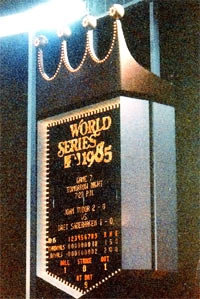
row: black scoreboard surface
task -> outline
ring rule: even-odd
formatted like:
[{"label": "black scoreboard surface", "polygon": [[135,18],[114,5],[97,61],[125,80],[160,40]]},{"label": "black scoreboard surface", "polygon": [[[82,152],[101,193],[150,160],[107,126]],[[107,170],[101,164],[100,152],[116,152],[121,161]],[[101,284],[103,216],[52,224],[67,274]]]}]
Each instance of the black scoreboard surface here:
[{"label": "black scoreboard surface", "polygon": [[47,210],[46,235],[46,272],[70,286],[75,287],[83,293],[91,288],[100,284],[116,273],[121,269],[121,209],[120,186],[120,131],[119,105],[111,105],[101,109],[96,109],[48,124],[47,129],[48,138],[46,143],[48,162],[46,169],[48,185],[46,190],[48,194],[46,201]]},{"label": "black scoreboard surface", "polygon": [[[122,270],[150,270],[154,269],[165,271],[176,270],[177,261],[176,218],[175,149],[174,127],[173,123],[174,115],[173,108],[158,104],[154,107],[155,112],[154,119],[153,133],[151,133],[149,105],[148,101],[124,97],[120,97],[42,120],[38,123],[38,207],[37,214],[37,275],[67,293],[77,298],[97,287]],[[152,200],[151,187],[151,159],[154,159],[155,196]],[[166,126],[160,126],[164,121]],[[152,145],[150,136],[153,136]],[[153,149],[153,157],[150,156]],[[166,250],[166,239],[168,246]]]}]

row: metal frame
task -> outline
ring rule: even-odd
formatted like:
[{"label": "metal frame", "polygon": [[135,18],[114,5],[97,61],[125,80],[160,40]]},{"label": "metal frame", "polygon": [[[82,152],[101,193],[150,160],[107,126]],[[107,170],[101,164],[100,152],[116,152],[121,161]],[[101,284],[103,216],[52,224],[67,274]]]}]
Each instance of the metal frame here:
[{"label": "metal frame", "polygon": [[36,270],[36,246],[35,242],[36,236],[36,175],[36,50],[33,44],[34,33],[29,33],[28,64],[28,92],[27,125],[27,208],[26,237],[26,298],[28,299],[34,297],[35,290]]}]

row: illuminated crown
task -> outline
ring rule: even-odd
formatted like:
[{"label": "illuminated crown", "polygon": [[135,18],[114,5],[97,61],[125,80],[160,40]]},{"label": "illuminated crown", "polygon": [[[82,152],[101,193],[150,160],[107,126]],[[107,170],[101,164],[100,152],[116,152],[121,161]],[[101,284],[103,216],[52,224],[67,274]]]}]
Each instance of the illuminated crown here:
[{"label": "illuminated crown", "polygon": [[70,34],[69,30],[58,31],[58,35],[61,39],[61,44],[60,59],[56,71],[52,76],[48,76],[45,70],[43,59],[43,53],[47,40],[44,36],[40,36],[35,39],[35,45],[38,49],[38,66],[39,72],[42,78],[39,83],[42,90],[48,90],[52,96],[56,97],[56,86],[59,84],[69,102],[84,100],[89,97],[92,98],[97,98],[103,95],[107,95],[112,93],[131,94],[138,97],[149,98],[160,103],[167,104],[172,104],[172,96],[174,99],[173,86],[158,77],[137,63],[131,54],[126,43],[123,32],[120,19],[124,14],[124,9],[121,5],[115,4],[109,9],[109,14],[113,19],[113,31],[111,44],[107,53],[103,59],[99,59],[95,52],[93,42],[93,31],[96,27],[96,19],[91,16],[86,16],[83,20],[82,25],[87,29],[85,50],[80,64],[75,69],[71,65],[68,57],[67,46],[67,39]]}]

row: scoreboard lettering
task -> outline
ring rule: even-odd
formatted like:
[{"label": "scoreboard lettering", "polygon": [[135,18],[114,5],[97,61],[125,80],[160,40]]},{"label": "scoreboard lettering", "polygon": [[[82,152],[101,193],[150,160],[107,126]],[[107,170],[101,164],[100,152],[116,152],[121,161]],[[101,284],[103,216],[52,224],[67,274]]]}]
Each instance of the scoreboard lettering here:
[{"label": "scoreboard lettering", "polygon": [[45,224],[46,230],[45,246],[46,250],[44,263],[46,274],[53,277],[69,287],[74,288],[83,294],[100,284],[117,273],[121,268],[121,210],[120,187],[120,136],[119,103],[110,105],[106,105],[102,108],[95,107],[85,111],[74,112],[71,117],[67,115],[55,121],[47,119],[45,128],[46,138],[45,147],[43,144],[46,162],[45,166],[46,182],[45,190],[46,220]]}]

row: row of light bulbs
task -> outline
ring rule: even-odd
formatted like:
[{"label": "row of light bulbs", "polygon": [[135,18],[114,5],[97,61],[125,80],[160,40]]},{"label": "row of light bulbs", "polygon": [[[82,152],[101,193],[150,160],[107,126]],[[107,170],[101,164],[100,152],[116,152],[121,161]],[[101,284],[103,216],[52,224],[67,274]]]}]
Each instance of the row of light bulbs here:
[{"label": "row of light bulbs", "polygon": [[[108,14],[115,20],[120,19],[124,16],[124,8],[122,5],[118,4],[114,4],[109,10]],[[87,29],[89,30],[93,30],[96,28],[97,24],[97,19],[93,16],[87,15],[89,16],[85,16],[82,21],[82,26]],[[47,38],[45,36],[41,35],[37,37],[36,37],[34,41],[34,43],[35,47],[39,47],[40,48],[45,46],[48,42]],[[66,29],[61,29],[57,30],[57,34],[59,38],[67,38],[71,35],[71,31],[69,27],[64,28]]]}]

